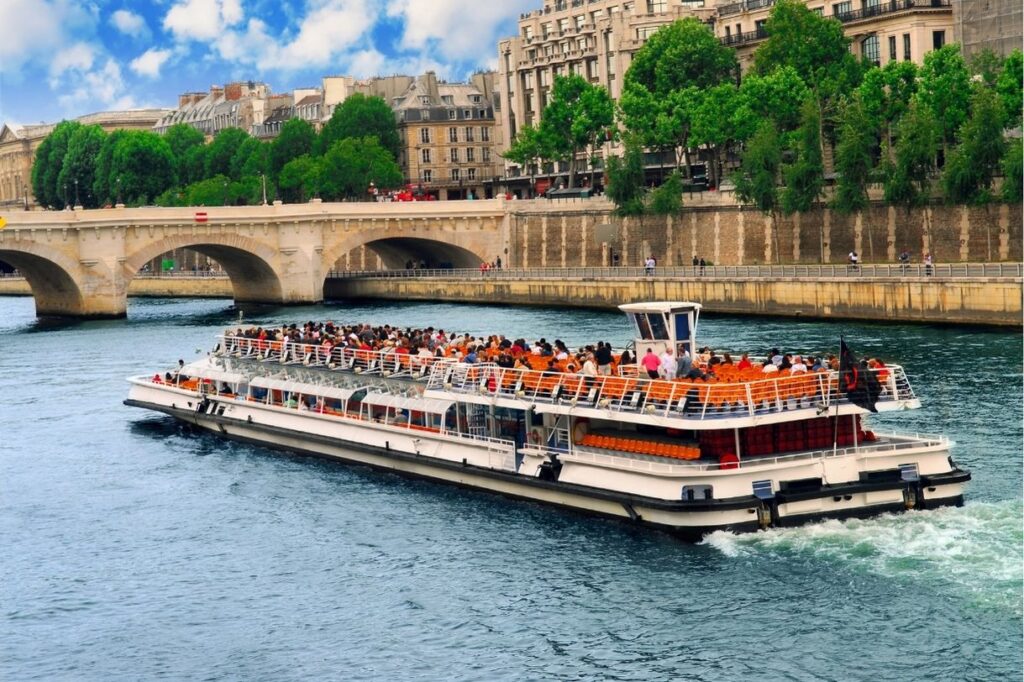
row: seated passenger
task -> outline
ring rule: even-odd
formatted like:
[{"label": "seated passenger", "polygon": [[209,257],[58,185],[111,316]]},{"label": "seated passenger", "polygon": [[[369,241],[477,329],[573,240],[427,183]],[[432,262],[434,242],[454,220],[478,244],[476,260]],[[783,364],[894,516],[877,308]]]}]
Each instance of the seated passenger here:
[{"label": "seated passenger", "polygon": [[792,364],[790,368],[791,374],[799,374],[806,373],[808,370],[807,366],[804,363],[801,357],[798,355],[793,358]]},{"label": "seated passenger", "polygon": [[753,366],[749,359],[748,353],[743,353],[740,360],[736,365],[737,369],[742,370],[749,369]]},{"label": "seated passenger", "polygon": [[776,373],[779,371],[779,367],[772,362],[766,362],[763,368],[762,372],[766,374],[771,373]]}]

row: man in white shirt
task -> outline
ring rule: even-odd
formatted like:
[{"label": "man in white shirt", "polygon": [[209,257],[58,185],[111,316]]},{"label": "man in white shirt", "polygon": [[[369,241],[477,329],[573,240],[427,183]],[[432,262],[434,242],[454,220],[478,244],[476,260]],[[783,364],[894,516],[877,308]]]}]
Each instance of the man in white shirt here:
[{"label": "man in white shirt", "polygon": [[659,376],[663,379],[671,379],[675,378],[678,367],[677,362],[670,348],[666,348],[664,352],[660,356],[660,361]]},{"label": "man in white shirt", "polygon": [[801,356],[796,355],[790,369],[791,374],[800,374],[805,373],[809,370],[806,365],[803,361]]}]

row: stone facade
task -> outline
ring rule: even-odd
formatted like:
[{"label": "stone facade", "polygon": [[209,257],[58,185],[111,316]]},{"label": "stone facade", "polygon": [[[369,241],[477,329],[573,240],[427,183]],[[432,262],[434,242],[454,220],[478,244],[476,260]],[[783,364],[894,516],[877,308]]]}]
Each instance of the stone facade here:
[{"label": "stone facade", "polygon": [[1024,5],[1018,0],[959,0],[954,5],[954,40],[961,44],[965,56],[969,57],[985,49],[989,49],[1001,56],[1008,55],[1011,51],[1022,47],[1022,23],[1024,23]]}]

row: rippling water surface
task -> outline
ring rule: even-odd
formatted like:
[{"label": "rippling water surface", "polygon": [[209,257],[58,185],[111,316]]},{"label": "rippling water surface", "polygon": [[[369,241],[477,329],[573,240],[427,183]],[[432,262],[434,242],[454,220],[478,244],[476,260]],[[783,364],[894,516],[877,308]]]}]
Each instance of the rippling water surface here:
[{"label": "rippling water surface", "polygon": [[[742,535],[715,533],[698,545],[686,545],[657,532],[346,465],[295,457],[194,432],[172,420],[122,406],[126,375],[163,370],[212,346],[214,334],[237,315],[226,301],[131,300],[128,321],[51,324],[36,322],[30,298],[0,298],[0,553],[2,612],[0,675],[4,680],[226,679],[621,680],[987,680],[1020,679],[1022,620],[1022,346],[1020,334],[968,329],[811,322],[704,316],[701,339],[721,350],[762,352],[769,346],[833,353],[842,332],[856,351],[904,363],[925,409],[873,418],[873,425],[948,435],[957,441],[954,457],[974,474],[964,507]],[[442,326],[462,331],[623,343],[629,332],[618,314],[497,307],[391,303],[250,311],[247,321],[324,319]]]}]

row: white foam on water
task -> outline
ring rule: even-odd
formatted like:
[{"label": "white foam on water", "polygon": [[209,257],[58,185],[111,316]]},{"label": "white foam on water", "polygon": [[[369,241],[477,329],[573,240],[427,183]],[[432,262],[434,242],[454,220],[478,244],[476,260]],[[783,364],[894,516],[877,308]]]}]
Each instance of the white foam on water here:
[{"label": "white foam on water", "polygon": [[1024,540],[1023,506],[1021,499],[994,503],[972,503],[963,507],[883,515],[864,520],[827,521],[794,528],[777,529],[742,535],[719,531],[708,535],[703,542],[731,558],[763,554],[810,554],[829,561],[837,561],[884,576],[900,579],[946,582],[973,601],[1021,612]]}]

